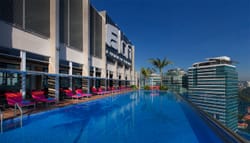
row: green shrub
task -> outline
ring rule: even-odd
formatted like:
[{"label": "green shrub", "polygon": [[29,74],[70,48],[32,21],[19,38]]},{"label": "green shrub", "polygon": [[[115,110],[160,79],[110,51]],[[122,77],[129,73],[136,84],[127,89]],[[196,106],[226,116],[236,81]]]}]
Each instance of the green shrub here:
[{"label": "green shrub", "polygon": [[144,86],[144,90],[150,90],[150,86],[146,85]]},{"label": "green shrub", "polygon": [[164,85],[160,86],[160,90],[168,90],[168,87],[166,86],[162,86]]},{"label": "green shrub", "polygon": [[138,89],[137,88],[137,87],[138,86],[134,85],[129,86],[134,90]]}]

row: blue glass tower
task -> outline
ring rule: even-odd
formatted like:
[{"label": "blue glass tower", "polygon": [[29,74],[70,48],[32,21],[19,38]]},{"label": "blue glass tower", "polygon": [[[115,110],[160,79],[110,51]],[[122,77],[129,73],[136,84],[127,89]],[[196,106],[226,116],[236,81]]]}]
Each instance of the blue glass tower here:
[{"label": "blue glass tower", "polygon": [[190,100],[199,107],[212,116],[226,126],[234,131],[238,130],[237,129],[238,113],[238,75],[236,71],[236,67],[232,63],[231,58],[223,56],[223,57],[208,58],[208,61],[196,63],[194,63],[192,67],[189,68],[188,73],[188,79],[189,87],[188,91]]}]

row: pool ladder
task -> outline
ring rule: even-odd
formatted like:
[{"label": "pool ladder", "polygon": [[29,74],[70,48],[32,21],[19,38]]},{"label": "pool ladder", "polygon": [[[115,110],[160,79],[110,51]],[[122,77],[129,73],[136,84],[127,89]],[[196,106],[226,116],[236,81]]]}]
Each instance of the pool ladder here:
[{"label": "pool ladder", "polygon": [[23,122],[22,124],[23,113],[22,109],[16,102],[14,112],[14,116],[16,116],[16,110],[18,109],[20,112],[20,127],[22,127]]},{"label": "pool ladder", "polygon": [[0,109],[0,121],[1,119],[0,124],[0,128],[2,134],[3,131],[3,114]]}]

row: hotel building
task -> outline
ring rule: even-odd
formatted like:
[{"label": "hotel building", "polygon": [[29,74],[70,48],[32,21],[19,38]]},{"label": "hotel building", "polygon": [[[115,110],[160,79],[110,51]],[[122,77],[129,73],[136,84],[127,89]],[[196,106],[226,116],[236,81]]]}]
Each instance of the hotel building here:
[{"label": "hotel building", "polygon": [[89,0],[5,0],[0,2],[0,90],[0,96],[3,92],[12,90],[21,91],[23,96],[28,96],[31,90],[47,89],[49,95],[54,96],[59,100],[60,88],[81,88],[90,93],[90,87],[94,86],[98,87],[102,86],[106,88],[110,86],[124,86],[132,84],[135,79],[134,60],[134,46],[110,18],[105,12],[99,12],[90,4]]},{"label": "hotel building", "polygon": [[[101,14],[104,20],[105,25],[106,26],[102,28],[105,29],[105,43],[106,63],[106,76],[108,84],[111,85],[116,84],[121,85],[129,85],[128,81],[132,80],[136,80],[136,77],[134,67],[134,46],[131,42],[126,36],[107,14],[107,12],[102,10]],[[119,79],[117,80],[112,80],[114,79]],[[125,80],[120,80],[123,79]]]},{"label": "hotel building", "polygon": [[223,57],[208,58],[208,61],[196,63],[194,63],[192,67],[189,68],[188,73],[188,86],[189,100],[191,101],[199,107],[219,121],[226,126],[234,131],[237,131],[238,113],[238,75],[236,71],[236,67],[232,63],[231,58],[223,56]]}]

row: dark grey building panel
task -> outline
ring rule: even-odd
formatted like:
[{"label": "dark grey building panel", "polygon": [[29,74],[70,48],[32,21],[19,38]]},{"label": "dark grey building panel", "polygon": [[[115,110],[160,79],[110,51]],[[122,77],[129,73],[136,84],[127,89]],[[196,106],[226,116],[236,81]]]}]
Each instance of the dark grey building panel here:
[{"label": "dark grey building panel", "polygon": [[25,0],[25,28],[30,31],[35,32],[44,36],[49,37],[50,35],[50,0]]},{"label": "dark grey building panel", "polygon": [[83,15],[82,0],[61,0],[60,3],[60,42],[65,44],[69,46],[71,48],[76,49],[82,51],[83,49]]},{"label": "dark grey building panel", "polygon": [[102,58],[102,18],[95,9],[91,6],[90,9],[90,54],[95,57],[100,58]]}]

